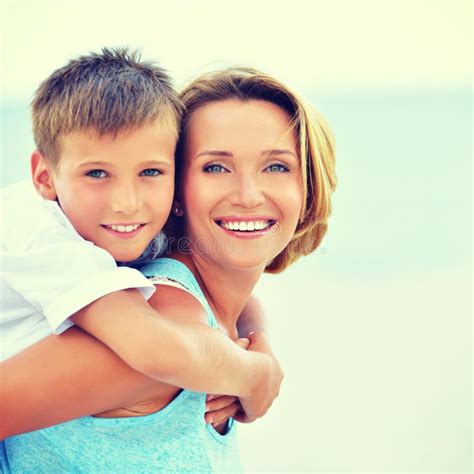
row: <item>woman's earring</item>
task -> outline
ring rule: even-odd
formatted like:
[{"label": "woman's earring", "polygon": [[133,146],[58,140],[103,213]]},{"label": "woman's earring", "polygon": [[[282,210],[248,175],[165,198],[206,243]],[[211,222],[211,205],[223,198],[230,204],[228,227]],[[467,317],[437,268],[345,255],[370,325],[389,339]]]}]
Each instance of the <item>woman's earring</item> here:
[{"label": "woman's earring", "polygon": [[174,215],[178,217],[182,217],[184,215],[184,211],[178,207],[175,207],[173,210]]}]

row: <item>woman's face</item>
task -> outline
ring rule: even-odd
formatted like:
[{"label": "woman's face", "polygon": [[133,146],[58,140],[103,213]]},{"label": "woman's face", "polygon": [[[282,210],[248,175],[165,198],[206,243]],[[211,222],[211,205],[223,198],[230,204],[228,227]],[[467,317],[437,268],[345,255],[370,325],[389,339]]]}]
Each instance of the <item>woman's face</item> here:
[{"label": "woman's face", "polygon": [[273,103],[261,100],[247,100],[231,99],[210,103],[197,109],[189,121],[184,152],[185,163],[181,186],[182,203],[185,214],[187,235],[195,252],[218,265],[233,268],[263,268],[287,246],[295,231],[303,204],[303,186],[295,134],[290,128],[290,117],[288,113]]}]

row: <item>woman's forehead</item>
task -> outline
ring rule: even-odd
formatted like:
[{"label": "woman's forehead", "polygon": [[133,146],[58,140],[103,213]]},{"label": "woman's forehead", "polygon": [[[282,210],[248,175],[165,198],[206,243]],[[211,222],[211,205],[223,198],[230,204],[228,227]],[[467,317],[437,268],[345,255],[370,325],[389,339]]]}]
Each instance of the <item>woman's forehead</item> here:
[{"label": "woman's forehead", "polygon": [[294,143],[294,135],[290,115],[282,108],[270,102],[261,100],[249,100],[245,101],[234,99],[227,100],[212,102],[200,107],[194,111],[187,128],[187,138],[190,145],[195,146],[211,142],[215,145],[244,145],[243,140],[251,142],[260,143],[261,147],[275,147],[274,141],[287,142],[287,147]]}]

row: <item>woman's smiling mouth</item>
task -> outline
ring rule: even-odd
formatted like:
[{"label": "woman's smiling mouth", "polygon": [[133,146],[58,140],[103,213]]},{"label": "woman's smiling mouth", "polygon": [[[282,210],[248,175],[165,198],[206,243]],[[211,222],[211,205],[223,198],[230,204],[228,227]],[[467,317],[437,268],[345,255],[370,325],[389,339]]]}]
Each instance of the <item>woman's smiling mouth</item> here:
[{"label": "woman's smiling mouth", "polygon": [[250,218],[248,217],[243,218],[239,217],[221,218],[215,219],[215,223],[227,233],[237,237],[257,237],[266,234],[274,227],[277,222],[277,220],[259,216]]}]

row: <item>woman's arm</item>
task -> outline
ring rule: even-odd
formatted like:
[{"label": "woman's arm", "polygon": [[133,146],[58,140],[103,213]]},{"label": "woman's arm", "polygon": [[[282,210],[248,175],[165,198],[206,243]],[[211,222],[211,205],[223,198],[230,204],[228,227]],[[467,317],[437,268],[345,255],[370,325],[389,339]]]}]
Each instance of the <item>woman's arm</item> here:
[{"label": "woman's arm", "polygon": [[238,318],[237,322],[237,326],[239,337],[244,338],[251,332],[259,331],[262,332],[266,332],[267,328],[265,313],[259,300],[253,295],[251,296]]}]

